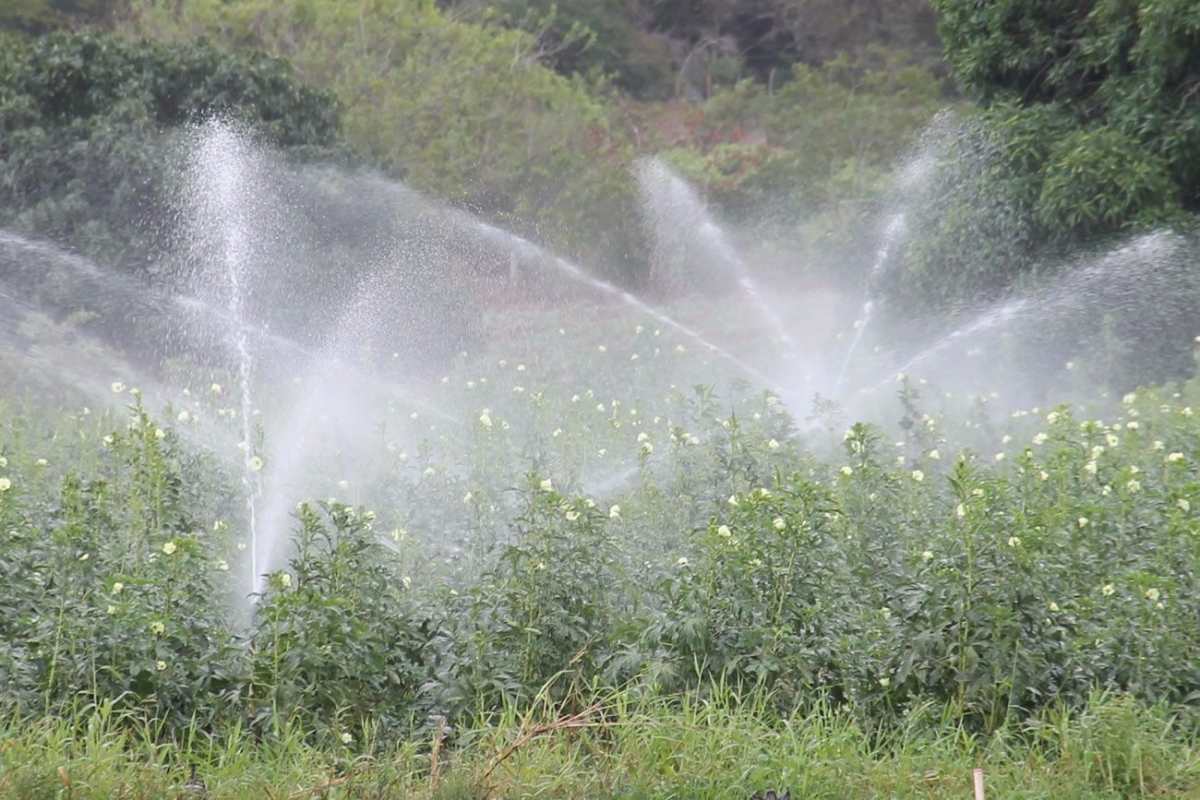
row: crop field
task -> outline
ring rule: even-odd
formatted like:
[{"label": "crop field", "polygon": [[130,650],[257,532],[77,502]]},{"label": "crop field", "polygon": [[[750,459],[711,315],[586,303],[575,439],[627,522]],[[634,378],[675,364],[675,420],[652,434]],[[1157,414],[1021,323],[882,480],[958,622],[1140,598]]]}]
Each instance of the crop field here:
[{"label": "crop field", "polygon": [[[803,418],[780,395],[735,377],[707,386],[696,377],[737,371],[676,335],[619,313],[573,327],[569,313],[530,313],[509,356],[496,344],[483,357],[462,353],[447,374],[424,379],[409,397],[354,401],[363,418],[347,422],[348,407],[305,409],[303,449],[258,435],[241,441],[233,389],[218,379],[144,391],[122,374],[88,398],[6,367],[12,390],[0,406],[0,677],[15,748],[58,748],[64,764],[109,759],[90,795],[40,758],[0,779],[19,796],[103,796],[128,779],[141,797],[182,782],[182,762],[198,761],[213,787],[235,797],[243,781],[280,788],[337,779],[332,796],[388,796],[388,790],[468,797],[500,791],[541,796],[713,796],[785,784],[820,796],[966,796],[970,764],[996,765],[1012,797],[1057,796],[1054,780],[1075,786],[1070,797],[1180,796],[1197,791],[1194,702],[1200,685],[1200,597],[1195,584],[1200,525],[1191,509],[1200,501],[1200,383],[1145,389],[1088,406],[1010,407],[989,394],[957,398],[919,377],[893,376],[873,424],[849,423],[835,405]],[[246,463],[259,504],[276,469],[311,499],[288,509],[278,565],[256,583],[246,553],[255,547],[239,474]],[[238,761],[247,750],[282,748],[278,769]],[[828,789],[850,778],[858,795]],[[1023,761],[1026,746],[1047,764]]]}]

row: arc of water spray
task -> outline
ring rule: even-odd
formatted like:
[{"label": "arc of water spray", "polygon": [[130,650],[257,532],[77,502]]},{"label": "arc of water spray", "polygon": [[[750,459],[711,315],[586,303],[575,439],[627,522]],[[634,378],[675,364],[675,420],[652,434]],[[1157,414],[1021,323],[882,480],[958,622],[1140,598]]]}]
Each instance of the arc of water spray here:
[{"label": "arc of water spray", "polygon": [[[737,367],[743,372],[768,387],[778,389],[778,382],[718,345],[708,340],[698,332],[638,298],[630,292],[594,276],[580,266],[517,234],[501,229],[466,212],[450,209],[442,209],[443,217],[451,228],[475,231],[482,240],[492,242],[510,254],[538,263],[547,264],[578,283],[586,285],[620,301],[682,335]],[[385,191],[405,200],[429,208],[429,200],[405,186],[376,178],[374,183]]]},{"label": "arc of water spray", "polygon": [[[251,446],[254,430],[252,385],[254,362],[244,319],[244,302],[249,268],[254,249],[249,228],[254,210],[247,204],[253,202],[258,164],[247,140],[230,125],[212,121],[203,129],[191,166],[192,192],[197,214],[193,222],[199,229],[193,245],[214,245],[220,273],[213,288],[226,306],[226,312],[235,323],[229,331],[230,344],[235,352],[243,454],[243,482],[250,535],[251,573],[258,579],[258,541],[254,475],[257,471]],[[207,259],[210,254],[201,252],[201,258]]]},{"label": "arc of water spray", "polygon": [[[864,301],[856,325],[855,331],[832,392],[834,398],[839,397],[851,364],[865,334],[875,315],[877,299],[875,293],[880,278],[887,270],[896,246],[907,232],[907,218],[904,210],[892,215],[886,227],[874,262],[868,276]],[[900,200],[921,187],[934,172],[942,153],[958,134],[953,111],[944,111],[937,114],[922,134],[918,149],[901,169],[897,188]]]},{"label": "arc of water spray", "polygon": [[894,245],[904,233],[906,228],[906,215],[902,212],[893,216],[885,230],[881,244],[872,267],[869,273],[866,292],[867,296],[855,325],[855,332],[833,388],[833,398],[839,397],[850,366],[866,330],[871,322],[875,308],[875,301],[873,295],[873,287],[886,269]]},{"label": "arc of water spray", "polygon": [[[158,310],[173,308],[193,319],[206,323],[214,321],[225,327],[226,332],[245,336],[257,342],[265,342],[277,350],[311,360],[317,358],[317,352],[294,339],[271,332],[264,326],[252,325],[246,320],[237,320],[230,311],[193,295],[174,295],[154,290],[129,276],[104,269],[96,263],[48,242],[29,238],[0,228],[0,247],[20,250],[62,264],[100,284],[110,286],[140,303],[142,308]],[[446,413],[414,396],[409,388],[397,383],[385,381],[376,376],[366,376],[356,365],[346,362],[338,364],[354,374],[371,380],[411,406],[449,422],[460,422],[458,418]],[[29,310],[42,311],[30,305]]]},{"label": "arc of water spray", "polygon": [[[1183,241],[1169,230],[1161,230],[1139,236],[1131,242],[1107,253],[1089,265],[1078,269],[1060,282],[1030,295],[1001,302],[984,311],[971,322],[958,328],[908,359],[898,370],[900,374],[944,351],[960,339],[1006,325],[1034,313],[1041,317],[1063,312],[1080,302],[1080,298],[1087,297],[1089,283],[1107,278],[1113,269],[1120,269],[1127,275],[1130,271],[1129,259],[1140,258],[1148,261],[1155,255],[1165,257],[1177,253]],[[891,380],[884,380],[864,391],[869,395],[889,384]]]},{"label": "arc of water spray", "polygon": [[790,354],[795,356],[794,341],[772,304],[768,302],[761,287],[747,264],[717,224],[694,188],[672,171],[664,161],[654,157],[644,159],[638,164],[637,177],[643,193],[653,207],[648,210],[652,216],[664,216],[670,212],[670,207],[679,209],[681,213],[696,221],[695,231],[709,249],[715,252],[733,270],[738,286],[750,300],[781,342],[786,345]]},{"label": "arc of water spray", "polygon": [[550,264],[569,277],[619,300],[663,325],[680,333],[695,343],[718,355],[768,387],[777,388],[776,381],[721,347],[709,341],[696,331],[641,300],[630,292],[593,276],[577,265],[520,236],[503,230],[480,220],[468,217],[469,222],[486,238],[496,241],[528,258]]}]

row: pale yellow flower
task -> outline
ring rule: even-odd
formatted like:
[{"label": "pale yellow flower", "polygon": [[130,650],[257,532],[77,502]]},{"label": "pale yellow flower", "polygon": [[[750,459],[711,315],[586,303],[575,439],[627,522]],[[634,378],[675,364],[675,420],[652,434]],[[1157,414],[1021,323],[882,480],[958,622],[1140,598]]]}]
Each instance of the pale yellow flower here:
[{"label": "pale yellow flower", "polygon": [[0,477],[0,492],[6,492],[12,488],[12,484],[11,480],[7,477]]},{"label": "pale yellow flower", "polygon": [[543,479],[540,483],[540,490],[548,492],[553,491],[553,485],[551,479]]},{"label": "pale yellow flower", "polygon": [[248,461],[248,466],[251,471],[256,472],[261,471],[264,465],[264,462],[262,458],[256,455],[251,457]]},{"label": "pale yellow flower", "polygon": [[725,538],[731,538],[731,529],[726,525],[720,525],[717,531],[718,535],[719,535]]},{"label": "pale yellow flower", "polygon": [[153,635],[162,635],[165,631],[165,624],[161,621],[157,621],[152,622],[149,629]]},{"label": "pale yellow flower", "polygon": [[1106,597],[1111,596],[1115,593],[1115,589],[1114,585],[1110,583],[1111,584],[1105,584],[1101,589],[1102,595]]},{"label": "pale yellow flower", "polygon": [[162,552],[167,555],[171,555],[175,553],[177,549],[177,544],[173,541],[169,541],[164,543],[162,547]]}]

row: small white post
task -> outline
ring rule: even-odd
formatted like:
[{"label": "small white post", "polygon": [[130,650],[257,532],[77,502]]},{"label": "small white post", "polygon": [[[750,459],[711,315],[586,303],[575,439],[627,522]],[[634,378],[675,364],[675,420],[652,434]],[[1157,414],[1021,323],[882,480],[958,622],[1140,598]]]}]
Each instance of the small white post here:
[{"label": "small white post", "polygon": [[975,800],[985,800],[984,779],[983,768],[975,768],[973,773],[974,781],[974,788]]}]

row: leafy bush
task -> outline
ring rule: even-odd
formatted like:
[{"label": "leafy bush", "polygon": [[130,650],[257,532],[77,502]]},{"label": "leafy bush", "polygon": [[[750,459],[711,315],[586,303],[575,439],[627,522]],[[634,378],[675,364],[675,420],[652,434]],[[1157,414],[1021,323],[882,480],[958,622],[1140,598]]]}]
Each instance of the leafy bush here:
[{"label": "leafy bush", "polygon": [[305,506],[298,512],[297,553],[290,563],[291,571],[271,574],[257,609],[257,619],[250,642],[251,678],[246,689],[250,722],[255,729],[280,730],[297,723],[312,736],[336,744],[342,734],[374,728],[391,733],[409,728],[420,678],[422,636],[416,611],[408,597],[408,580],[376,539],[371,515],[358,513],[353,507],[335,503],[316,508]]},{"label": "leafy bush", "polygon": [[1023,2],[937,2],[939,27],[956,80],[981,109],[966,123],[964,140],[950,145],[943,166],[927,192],[932,204],[913,203],[912,240],[903,268],[898,268],[896,301],[905,314],[976,300],[1012,286],[1014,281],[1108,237],[1170,226],[1189,227],[1200,210],[1200,119],[1194,104],[1187,102],[1200,73],[1195,56],[1198,22],[1184,4],[1051,3],[1033,13]]},{"label": "leafy bush", "polygon": [[[176,432],[160,429],[135,401],[129,416],[4,414],[0,437],[0,564],[3,571],[0,665],[9,709],[27,715],[110,701],[175,730],[240,723],[259,736],[283,736],[295,726],[332,747],[451,723],[456,726],[550,701],[570,708],[607,686],[654,698],[727,692],[762,698],[764,714],[832,706],[881,736],[932,703],[969,731],[988,733],[1057,708],[1084,707],[1096,689],[1124,693],[1192,719],[1200,685],[1196,631],[1200,610],[1194,587],[1200,385],[1138,391],[1103,414],[1063,406],[989,415],[986,401],[967,414],[930,413],[920,384],[901,384],[902,425],[895,441],[868,424],[798,434],[775,395],[656,389],[688,355],[654,356],[643,345],[665,341],[644,329],[629,338],[655,365],[628,358],[613,379],[625,392],[599,403],[594,389],[568,395],[546,364],[471,363],[443,385],[442,406],[463,411],[464,424],[440,428],[411,454],[391,446],[377,466],[378,487],[344,485],[381,503],[382,518],[333,500],[298,510],[294,555],[250,604],[242,600],[248,577],[237,556],[250,533],[223,466],[188,454]],[[480,413],[475,398],[483,385],[499,387],[494,405]],[[208,415],[215,395],[188,399],[191,415]],[[618,483],[594,484],[596,470]]]}]

